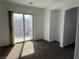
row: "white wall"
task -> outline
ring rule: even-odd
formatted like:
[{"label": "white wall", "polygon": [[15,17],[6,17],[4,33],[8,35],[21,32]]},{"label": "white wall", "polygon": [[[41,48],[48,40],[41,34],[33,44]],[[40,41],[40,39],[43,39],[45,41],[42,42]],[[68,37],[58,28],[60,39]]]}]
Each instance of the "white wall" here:
[{"label": "white wall", "polygon": [[9,44],[9,38],[10,40],[9,31],[9,26],[8,15],[8,11],[12,11],[20,13],[24,13],[31,14],[34,16],[34,38],[35,40],[44,38],[42,37],[43,35],[42,29],[43,27],[42,28],[43,22],[42,24],[43,16],[43,9],[30,7],[25,6],[17,4],[10,3],[6,2],[3,2],[1,7],[2,11],[1,12],[3,13],[0,13],[2,17],[2,19],[0,19],[0,29],[1,27],[0,33],[1,31],[0,35],[2,35],[0,38],[0,43],[1,41],[0,46],[10,45]]},{"label": "white wall", "polygon": [[60,10],[51,10],[51,15],[50,28],[50,40],[52,40],[52,39],[57,41],[60,42]]},{"label": "white wall", "polygon": [[60,15],[60,11],[58,10],[56,10],[46,9],[44,15],[44,19],[43,24],[44,22],[43,26],[44,24],[43,29],[43,31],[44,39],[48,41],[48,42],[55,41],[61,41],[59,40],[60,38],[60,26],[59,28],[60,24],[60,17],[59,19]]},{"label": "white wall", "polygon": [[[65,3],[62,6],[60,6],[58,8],[59,11],[57,11],[56,10],[51,12],[52,9],[50,9],[49,13],[45,12],[47,15],[45,15],[45,17],[46,19],[44,19],[44,22],[46,23],[46,25],[44,25],[44,28],[46,30],[46,28],[48,29],[47,31],[44,32],[44,29],[43,32],[45,33],[43,35],[46,35],[44,36],[44,39],[52,41],[52,40],[56,40],[60,42],[60,47],[63,47],[64,45],[63,44],[66,44],[63,42],[64,40],[63,40],[63,32],[64,32],[64,20],[65,20],[65,12],[66,10],[74,7],[77,7],[79,5],[78,1],[79,2],[78,0],[75,1],[69,1]],[[53,20],[47,20],[48,18]],[[50,15],[50,18],[49,18],[49,15]],[[50,24],[47,26],[47,24]],[[57,16],[59,16],[58,18]],[[48,28],[50,28],[49,30]],[[56,18],[54,19],[54,18]],[[46,27],[47,26],[47,27]],[[49,38],[49,39],[48,38]]]},{"label": "white wall", "polygon": [[56,40],[56,38],[55,33],[56,35],[55,30],[55,22],[56,18],[55,15],[56,17],[56,12],[54,10],[50,10],[50,41],[52,41]]},{"label": "white wall", "polygon": [[50,34],[50,9],[45,9],[44,13],[43,17],[44,15],[43,26],[43,39],[47,41],[50,41],[50,36],[49,38]]},{"label": "white wall", "polygon": [[64,10],[61,10],[60,13],[60,27],[59,25],[60,29],[60,35],[59,33],[60,37],[60,47],[63,47],[63,37],[64,25],[64,19],[65,15],[64,12],[65,14]]},{"label": "white wall", "polygon": [[[46,37],[49,36],[50,37],[50,39],[56,40],[60,42],[60,47],[63,47],[64,45],[63,45],[64,43],[63,44],[64,20],[65,20],[65,12],[67,9],[70,9],[70,8],[77,7],[79,5],[78,0],[76,0],[75,2],[74,1],[69,1],[63,4],[62,6],[58,6],[58,8],[57,8],[59,11],[57,12],[57,11],[48,12],[51,13],[51,15],[49,14],[50,15],[50,19],[54,19],[49,22],[50,25],[49,26],[50,27],[50,33],[47,36],[45,36],[45,39],[47,40]],[[59,17],[57,17],[57,14]],[[52,24],[51,22],[53,22]],[[52,9],[49,9],[52,10]],[[47,16],[46,17],[47,18]],[[56,18],[58,18],[56,19]],[[55,13],[54,12],[55,12]],[[55,19],[54,18],[55,18]],[[45,19],[44,19],[45,20]],[[46,29],[46,28],[45,28]],[[44,32],[44,31],[43,31]],[[51,33],[51,34],[50,33]],[[51,41],[52,41],[52,40]]]}]

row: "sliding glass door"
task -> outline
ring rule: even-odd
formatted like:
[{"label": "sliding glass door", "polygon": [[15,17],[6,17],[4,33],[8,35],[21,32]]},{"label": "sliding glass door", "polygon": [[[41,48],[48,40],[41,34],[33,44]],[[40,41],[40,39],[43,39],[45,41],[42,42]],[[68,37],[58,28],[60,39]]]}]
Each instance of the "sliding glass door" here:
[{"label": "sliding glass door", "polygon": [[33,32],[31,31],[33,31],[32,26],[32,17],[33,19],[32,15],[23,14],[13,13],[13,29],[14,39],[14,43],[16,43],[23,42],[28,40],[32,40],[33,36],[32,37]]},{"label": "sliding glass door", "polygon": [[33,19],[32,15],[26,15],[25,13],[24,17],[25,21],[25,40],[31,40],[32,38],[32,33],[33,35],[32,30],[33,30],[32,27],[32,19]]}]

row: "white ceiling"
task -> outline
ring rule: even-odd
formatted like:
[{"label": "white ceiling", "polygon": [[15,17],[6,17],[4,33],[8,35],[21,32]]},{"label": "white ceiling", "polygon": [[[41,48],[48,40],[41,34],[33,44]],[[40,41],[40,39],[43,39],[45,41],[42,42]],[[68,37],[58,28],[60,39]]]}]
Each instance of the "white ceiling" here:
[{"label": "white ceiling", "polygon": [[[9,2],[21,4],[26,5],[37,7],[44,8],[53,8],[57,6],[61,5],[67,1],[70,1],[68,0],[5,0],[3,1],[8,1]],[[27,3],[31,2],[34,3],[30,5]]]}]

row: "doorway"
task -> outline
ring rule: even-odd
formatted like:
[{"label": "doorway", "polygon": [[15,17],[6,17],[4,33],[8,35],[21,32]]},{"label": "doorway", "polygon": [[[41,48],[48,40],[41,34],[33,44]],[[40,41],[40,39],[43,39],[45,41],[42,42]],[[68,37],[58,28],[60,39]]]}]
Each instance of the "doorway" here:
[{"label": "doorway", "polygon": [[30,40],[34,39],[33,38],[33,16],[32,15],[24,14],[17,13],[13,13],[13,24],[12,25],[13,29],[13,33],[14,43],[18,43],[23,42]]},{"label": "doorway", "polygon": [[71,8],[65,11],[65,16],[64,25],[64,29],[62,38],[63,38],[60,42],[60,47],[64,47],[69,45],[73,45],[73,48],[75,48],[75,43],[77,36],[76,38],[77,32],[77,28],[78,14],[78,8],[76,6],[75,8]]}]

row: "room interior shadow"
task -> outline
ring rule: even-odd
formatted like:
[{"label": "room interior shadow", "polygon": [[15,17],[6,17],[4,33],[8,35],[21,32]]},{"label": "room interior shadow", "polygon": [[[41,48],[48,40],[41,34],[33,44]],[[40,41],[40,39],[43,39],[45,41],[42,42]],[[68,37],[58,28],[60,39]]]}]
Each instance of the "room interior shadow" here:
[{"label": "room interior shadow", "polygon": [[[45,42],[43,40],[39,40],[35,41],[36,40],[32,40],[28,41],[24,43],[23,43],[20,54],[19,53],[19,58],[16,59],[36,59],[41,57],[39,55],[42,53],[40,52],[42,45],[41,47],[42,44],[40,43]],[[33,48],[34,52],[30,54],[23,56],[22,55],[24,47],[27,42],[31,42],[33,44]],[[26,47],[26,49],[27,49],[27,48]]]},{"label": "room interior shadow", "polygon": [[8,46],[0,47],[0,59],[6,59],[6,58],[12,50],[14,46],[15,45],[10,45],[12,46]]},{"label": "room interior shadow", "polygon": [[70,45],[68,48],[68,46],[63,49],[59,47],[59,46],[58,42],[49,42],[42,40],[37,41],[39,40],[35,41],[31,41],[33,44],[34,49],[34,53],[28,55],[22,56],[21,55],[19,59],[63,59],[64,58],[69,59],[73,59],[74,51],[74,50],[70,48]]},{"label": "room interior shadow", "polygon": [[75,50],[75,43],[73,43],[71,44],[64,47],[65,48],[71,49]]},{"label": "room interior shadow", "polygon": [[[28,43],[27,45],[29,45],[29,43],[28,42],[31,42],[33,44],[33,48],[35,48],[35,46],[34,43],[36,42],[34,40],[29,40],[22,43],[22,46],[21,46],[21,51],[20,51],[19,57],[17,59],[24,59],[24,57],[26,58],[29,58],[30,56],[34,55],[34,53],[33,54],[30,54],[22,57],[23,50],[26,43]],[[27,50],[28,48],[26,49]],[[35,50],[35,49],[34,49]],[[35,51],[34,52],[35,52]]]},{"label": "room interior shadow", "polygon": [[20,59],[22,54],[25,42],[23,42],[21,49],[19,56],[19,58],[17,59]]}]

